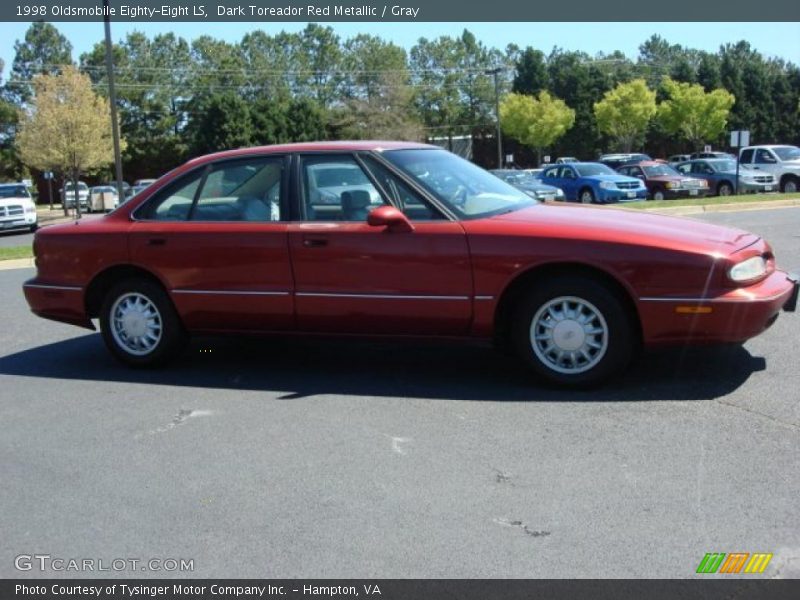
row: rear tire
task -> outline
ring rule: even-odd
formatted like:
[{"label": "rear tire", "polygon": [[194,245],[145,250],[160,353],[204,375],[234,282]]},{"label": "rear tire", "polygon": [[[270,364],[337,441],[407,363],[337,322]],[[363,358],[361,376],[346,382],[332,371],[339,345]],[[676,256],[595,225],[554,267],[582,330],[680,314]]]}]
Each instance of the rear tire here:
[{"label": "rear tire", "polygon": [[177,356],[186,344],[188,337],[177,313],[168,295],[159,285],[146,279],[129,279],[121,282],[113,286],[104,299],[100,313],[101,332],[106,346],[115,358],[126,365],[134,367],[146,367],[162,365]]},{"label": "rear tire", "polygon": [[512,318],[511,340],[517,354],[538,376],[551,383],[569,387],[589,387],[600,383],[623,371],[628,365],[638,346],[635,328],[622,300],[615,291],[600,281],[585,276],[563,276],[537,286],[525,295],[517,305]]}]

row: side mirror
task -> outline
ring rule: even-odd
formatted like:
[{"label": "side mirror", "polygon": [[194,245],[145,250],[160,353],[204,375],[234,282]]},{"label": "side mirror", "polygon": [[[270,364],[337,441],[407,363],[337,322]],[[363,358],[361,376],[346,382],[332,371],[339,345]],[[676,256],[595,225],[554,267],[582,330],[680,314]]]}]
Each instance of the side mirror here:
[{"label": "side mirror", "polygon": [[381,206],[371,211],[367,217],[367,222],[370,226],[377,227],[385,227],[388,232],[399,232],[406,233],[414,231],[414,227],[405,215],[395,207],[389,206]]}]

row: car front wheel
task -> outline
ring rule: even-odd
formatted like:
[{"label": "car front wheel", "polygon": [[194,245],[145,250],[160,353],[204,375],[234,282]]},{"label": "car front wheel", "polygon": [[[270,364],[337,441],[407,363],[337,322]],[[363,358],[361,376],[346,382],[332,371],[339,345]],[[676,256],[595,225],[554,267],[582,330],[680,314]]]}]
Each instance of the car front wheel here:
[{"label": "car front wheel", "polygon": [[120,361],[130,366],[143,367],[160,365],[175,357],[184,346],[187,336],[169,297],[159,285],[145,279],[131,279],[115,285],[106,296],[101,309],[100,322],[103,339],[110,352]]},{"label": "car front wheel", "polygon": [[658,189],[653,193],[653,200],[659,201],[665,199],[665,195],[663,191],[664,190]]},{"label": "car front wheel", "polygon": [[782,186],[782,193],[796,193],[798,190],[798,180],[791,178],[787,178]]},{"label": "car front wheel", "polygon": [[633,326],[617,293],[598,280],[586,277],[561,277],[531,291],[517,306],[513,320],[512,335],[515,349],[524,362],[541,377],[551,383],[573,387],[586,387],[597,384],[621,372],[629,363],[637,344]]},{"label": "car front wheel", "polygon": [[579,198],[580,202],[586,204],[590,204],[594,202],[594,195],[592,191],[588,188],[581,191]]},{"label": "car front wheel", "polygon": [[731,184],[727,182],[720,184],[718,191],[718,196],[728,196],[732,195],[733,191]]}]

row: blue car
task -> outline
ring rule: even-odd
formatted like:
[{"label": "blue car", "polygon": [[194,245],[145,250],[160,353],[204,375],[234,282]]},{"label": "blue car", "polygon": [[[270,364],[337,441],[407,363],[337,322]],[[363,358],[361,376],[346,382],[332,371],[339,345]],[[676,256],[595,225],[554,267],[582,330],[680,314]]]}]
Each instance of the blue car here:
[{"label": "blue car", "polygon": [[605,204],[610,203],[643,200],[647,198],[647,189],[643,182],[636,178],[622,175],[604,164],[598,163],[586,162],[556,165],[547,168],[541,173],[540,178],[544,183],[560,188],[564,193],[567,201],[578,201],[586,204],[593,203]]}]

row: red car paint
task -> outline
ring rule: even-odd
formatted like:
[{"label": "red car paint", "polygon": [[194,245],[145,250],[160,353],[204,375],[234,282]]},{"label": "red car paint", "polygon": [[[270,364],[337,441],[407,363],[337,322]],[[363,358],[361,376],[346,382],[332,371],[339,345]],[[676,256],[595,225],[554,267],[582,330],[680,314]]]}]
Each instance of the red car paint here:
[{"label": "red car paint", "polygon": [[[39,316],[93,328],[87,308],[87,291],[108,269],[131,267],[148,272],[164,286],[189,332],[329,332],[358,334],[492,337],[507,293],[535,269],[589,268],[612,278],[629,297],[631,310],[636,312],[644,344],[685,342],[740,342],[767,329],[794,291],[786,273],[776,270],[769,245],[752,233],[691,220],[595,206],[539,204],[502,215],[475,219],[413,222],[413,232],[350,222],[175,222],[137,221],[130,215],[171,180],[196,167],[225,158],[269,154],[376,152],[429,146],[392,142],[345,142],[297,144],[237,150],[198,158],[169,173],[113,213],[99,219],[42,228],[34,240],[38,274],[23,287],[32,311]],[[728,280],[727,271],[737,262],[759,254],[769,259],[767,275],[743,287]],[[710,306],[709,314],[679,314],[677,306]]]}]

